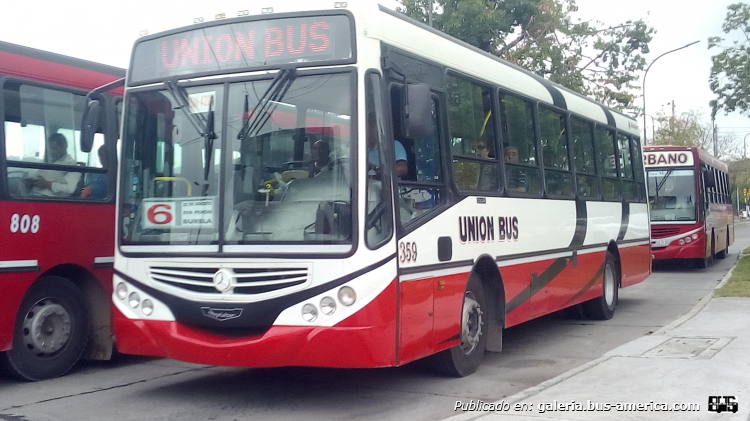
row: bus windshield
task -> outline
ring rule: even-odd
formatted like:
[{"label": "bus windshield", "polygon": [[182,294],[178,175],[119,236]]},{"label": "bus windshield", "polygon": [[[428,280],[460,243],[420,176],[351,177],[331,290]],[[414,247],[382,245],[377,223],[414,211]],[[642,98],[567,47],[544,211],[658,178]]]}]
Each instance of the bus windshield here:
[{"label": "bus windshield", "polygon": [[647,170],[650,213],[650,221],[696,221],[695,175],[693,169],[668,169],[666,170]]},{"label": "bus windshield", "polygon": [[189,245],[266,243],[270,242],[352,244],[350,124],[353,80],[350,74],[298,76],[292,71],[281,70],[274,79],[185,87],[169,84],[167,89],[138,91],[129,93],[125,119],[124,166],[121,191],[122,215],[121,244],[185,244]]}]

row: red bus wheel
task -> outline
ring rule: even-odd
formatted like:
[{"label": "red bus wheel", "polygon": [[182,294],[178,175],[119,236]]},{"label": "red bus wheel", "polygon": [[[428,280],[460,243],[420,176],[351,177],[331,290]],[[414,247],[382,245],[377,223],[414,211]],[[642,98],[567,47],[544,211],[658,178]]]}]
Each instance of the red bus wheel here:
[{"label": "red bus wheel", "polygon": [[464,297],[461,319],[461,328],[459,344],[432,356],[430,361],[434,370],[441,374],[453,377],[465,377],[475,372],[480,365],[486,344],[486,336],[485,327],[487,306],[481,281],[475,276],[471,276],[468,281]]},{"label": "red bus wheel", "polygon": [[0,366],[11,375],[22,380],[35,381],[61,376],[71,369],[80,357],[86,345],[88,334],[88,313],[80,290],[67,279],[52,276],[40,279],[31,287],[22,301],[16,317],[12,349],[0,355]]}]

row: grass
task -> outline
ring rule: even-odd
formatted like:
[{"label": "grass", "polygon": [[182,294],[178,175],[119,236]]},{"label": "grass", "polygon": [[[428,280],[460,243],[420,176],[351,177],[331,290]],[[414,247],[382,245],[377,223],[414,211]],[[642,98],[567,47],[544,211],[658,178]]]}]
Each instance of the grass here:
[{"label": "grass", "polygon": [[749,247],[743,251],[743,255],[740,259],[730,278],[726,284],[714,292],[714,296],[719,297],[750,297],[750,255],[745,255],[745,253],[750,254],[750,247]]}]

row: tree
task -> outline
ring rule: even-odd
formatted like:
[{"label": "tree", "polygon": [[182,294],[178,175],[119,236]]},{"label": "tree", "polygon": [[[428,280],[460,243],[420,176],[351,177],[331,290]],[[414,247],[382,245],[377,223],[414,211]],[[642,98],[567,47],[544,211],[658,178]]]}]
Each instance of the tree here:
[{"label": "tree", "polygon": [[737,110],[746,114],[750,109],[750,48],[750,6],[743,3],[736,3],[728,6],[728,11],[722,27],[723,32],[739,39],[728,43],[723,37],[712,37],[708,39],[709,49],[716,48],[723,49],[720,53],[712,57],[712,66],[709,81],[710,87],[717,98],[711,101],[714,116],[720,109],[727,113]]},{"label": "tree", "polygon": [[436,3],[433,21],[434,27],[479,48],[530,70],[554,82],[620,110],[636,110],[634,104],[637,75],[646,65],[642,54],[648,53],[648,45],[655,31],[642,20],[630,21],[611,27],[605,27],[599,22],[573,22],[571,14],[577,10],[575,0],[437,0],[433,2],[426,0],[402,0],[402,12],[421,22],[427,22],[429,4]]},{"label": "tree", "polygon": [[[662,114],[657,115],[658,126],[655,127],[652,145],[665,145],[694,146],[702,148],[712,154],[714,153],[713,131],[711,125],[705,122],[705,116],[697,111],[692,110],[683,113],[676,117]],[[717,136],[716,151],[721,160],[736,159],[742,154],[736,143],[734,134]]]}]

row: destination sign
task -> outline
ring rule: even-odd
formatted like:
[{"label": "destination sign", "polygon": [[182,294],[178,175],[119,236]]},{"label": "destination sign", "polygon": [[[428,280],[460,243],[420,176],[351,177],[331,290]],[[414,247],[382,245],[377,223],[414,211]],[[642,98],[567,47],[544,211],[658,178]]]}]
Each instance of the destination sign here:
[{"label": "destination sign", "polygon": [[662,167],[685,166],[692,166],[694,163],[693,154],[689,151],[645,151],[643,155],[644,159],[644,166],[649,167]]},{"label": "destination sign", "polygon": [[322,62],[347,60],[352,58],[352,32],[349,19],[342,15],[259,20],[211,26],[198,29],[145,40],[135,44],[129,78],[129,84],[195,74],[218,73],[240,71],[265,67],[276,67],[287,64],[316,65]]}]

